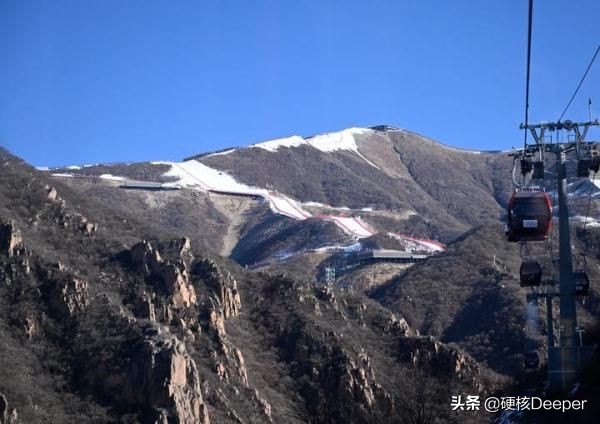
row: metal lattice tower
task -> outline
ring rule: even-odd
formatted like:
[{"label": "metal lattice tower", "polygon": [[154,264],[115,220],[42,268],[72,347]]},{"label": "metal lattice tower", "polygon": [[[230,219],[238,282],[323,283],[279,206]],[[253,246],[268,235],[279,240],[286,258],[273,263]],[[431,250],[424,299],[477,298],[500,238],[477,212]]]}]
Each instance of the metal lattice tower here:
[{"label": "metal lattice tower", "polygon": [[[520,126],[531,133],[536,143],[527,146],[515,155],[524,161],[534,165],[525,170],[535,174],[535,162],[544,164],[545,154],[554,154],[556,158],[556,183],[559,212],[559,273],[558,290],[535,294],[531,297],[545,297],[547,302],[548,338],[548,381],[550,390],[555,391],[567,392],[580,370],[591,356],[592,348],[582,346],[581,330],[577,324],[575,281],[574,282],[567,196],[567,167],[566,154],[575,154],[578,162],[585,161],[593,166],[600,162],[600,142],[584,142],[590,126],[599,126],[600,122],[596,120],[579,123],[569,121]],[[568,142],[545,143],[545,135],[547,131],[565,131],[574,135],[573,140]],[[551,307],[553,298],[559,298],[559,328],[558,345],[554,346],[552,315]]]}]

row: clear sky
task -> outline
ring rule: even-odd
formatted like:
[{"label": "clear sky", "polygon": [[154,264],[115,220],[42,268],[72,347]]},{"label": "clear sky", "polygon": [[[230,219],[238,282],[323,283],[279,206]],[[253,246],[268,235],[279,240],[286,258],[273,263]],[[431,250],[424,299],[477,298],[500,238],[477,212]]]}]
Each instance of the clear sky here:
[{"label": "clear sky", "polygon": [[[345,128],[386,123],[409,129],[454,146],[477,149],[506,149],[523,143],[518,124],[523,121],[527,0],[314,0],[235,0],[171,1],[133,0],[0,0],[0,144],[33,164],[50,166],[120,161],[175,160],[200,152],[298,134],[303,136]],[[535,0],[530,120],[557,120],[600,41],[600,0]],[[592,97],[595,118],[600,115],[600,62],[598,58],[566,118],[580,120],[588,119],[587,98]]]}]

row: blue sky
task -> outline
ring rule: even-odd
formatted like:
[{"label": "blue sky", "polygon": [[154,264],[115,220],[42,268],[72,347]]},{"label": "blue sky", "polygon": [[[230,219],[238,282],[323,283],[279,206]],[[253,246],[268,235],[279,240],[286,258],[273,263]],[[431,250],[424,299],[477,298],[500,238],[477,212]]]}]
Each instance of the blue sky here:
[{"label": "blue sky", "polygon": [[[523,119],[527,0],[435,0],[255,1],[47,0],[0,0],[0,144],[33,164],[55,166],[67,164],[166,159],[175,160],[200,152],[298,134],[303,136],[350,127],[387,123],[409,129],[454,146],[478,149],[506,149],[523,143],[518,125]],[[600,40],[600,1],[535,0],[530,120],[557,120]],[[600,113],[600,60],[595,64],[566,118],[587,119],[587,98],[592,97],[596,118]]]}]

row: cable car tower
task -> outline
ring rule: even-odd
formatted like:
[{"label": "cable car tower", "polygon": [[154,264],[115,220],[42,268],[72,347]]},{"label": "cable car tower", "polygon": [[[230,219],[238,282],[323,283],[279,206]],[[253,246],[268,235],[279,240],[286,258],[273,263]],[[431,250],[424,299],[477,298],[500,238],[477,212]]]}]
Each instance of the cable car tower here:
[{"label": "cable car tower", "polygon": [[[523,181],[542,179],[546,176],[545,165],[547,155],[553,155],[555,159],[554,164],[556,195],[558,200],[559,254],[559,276],[558,287],[550,287],[544,292],[538,292],[528,295],[528,300],[546,298],[548,309],[548,381],[550,390],[567,392],[583,365],[590,359],[593,348],[582,346],[581,331],[577,325],[576,302],[577,296],[588,294],[589,281],[584,272],[574,272],[572,257],[567,196],[567,177],[589,177],[591,173],[597,173],[600,169],[600,142],[586,142],[585,138],[591,126],[600,126],[598,120],[584,122],[561,121],[531,125],[521,124],[520,128],[531,133],[535,142],[514,153],[515,166],[519,162]],[[531,241],[540,241],[540,238],[533,239],[528,234],[532,227],[537,228],[539,210],[531,201],[519,209],[514,203],[509,208],[509,232],[509,240],[525,243]],[[553,297],[559,300],[559,337],[556,346],[554,339],[551,307]],[[569,142],[545,143],[545,133],[566,131],[571,137]],[[566,168],[569,161],[577,164],[575,175],[569,175],[574,170]],[[528,219],[514,219],[524,213]],[[532,194],[529,199],[536,199]]]},{"label": "cable car tower", "polygon": [[[600,171],[600,143],[585,141],[589,128],[600,125],[598,120],[591,120],[591,109],[589,120],[584,122],[575,122],[563,119],[600,51],[599,45],[573,94],[558,120],[530,125],[528,121],[533,5],[533,0],[529,0],[525,108],[525,123],[519,126],[524,132],[524,147],[512,153],[514,159],[513,182],[516,188],[508,207],[507,237],[509,241],[521,243],[521,253],[523,261],[520,272],[520,287],[531,287],[532,292],[527,295],[527,301],[536,303],[541,298],[546,299],[548,388],[552,392],[567,393],[585,364],[591,359],[594,348],[583,346],[582,331],[577,324],[576,298],[588,294],[589,282],[585,269],[574,271],[571,245],[567,188],[567,177],[589,178],[593,172],[594,176]],[[542,278],[542,268],[537,260],[522,255],[528,242],[541,242],[548,239],[550,233],[549,245],[552,265],[558,265],[558,279]],[[556,261],[552,252],[552,225],[554,218],[551,196],[558,198],[558,237],[559,257]],[[525,367],[537,369],[539,365],[539,353],[534,350],[525,353]],[[554,338],[552,305],[555,298],[559,303],[559,316],[558,341]],[[550,186],[554,188],[549,195],[545,191],[547,175],[553,176]],[[520,165],[521,181],[517,177],[517,166]],[[535,142],[528,144],[529,133]],[[566,137],[560,136],[566,132]]]}]

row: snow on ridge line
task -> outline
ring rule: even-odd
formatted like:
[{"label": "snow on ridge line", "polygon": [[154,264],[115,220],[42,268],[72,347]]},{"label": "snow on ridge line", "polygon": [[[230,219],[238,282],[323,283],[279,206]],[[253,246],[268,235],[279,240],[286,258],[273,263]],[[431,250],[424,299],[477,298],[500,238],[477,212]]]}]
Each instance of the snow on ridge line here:
[{"label": "snow on ridge line", "polygon": [[222,151],[213,153],[211,153],[202,157],[210,157],[215,156],[226,155],[231,153],[237,150],[236,148],[233,148]]},{"label": "snow on ridge line", "polygon": [[277,139],[251,145],[250,148],[260,148],[272,152],[274,152],[283,147],[287,148],[294,147],[298,147],[302,145],[309,145],[323,152],[331,152],[343,150],[354,152],[373,167],[381,169],[370,161],[359,152],[354,135],[368,133],[374,131],[373,129],[354,127],[340,131],[321,134],[306,138],[295,135],[290,137]]},{"label": "snow on ridge line", "polygon": [[277,139],[267,141],[251,145],[250,148],[259,148],[273,152],[277,151],[280,147],[297,147],[303,144],[305,144],[305,140],[301,136],[294,135],[294,136]]}]

